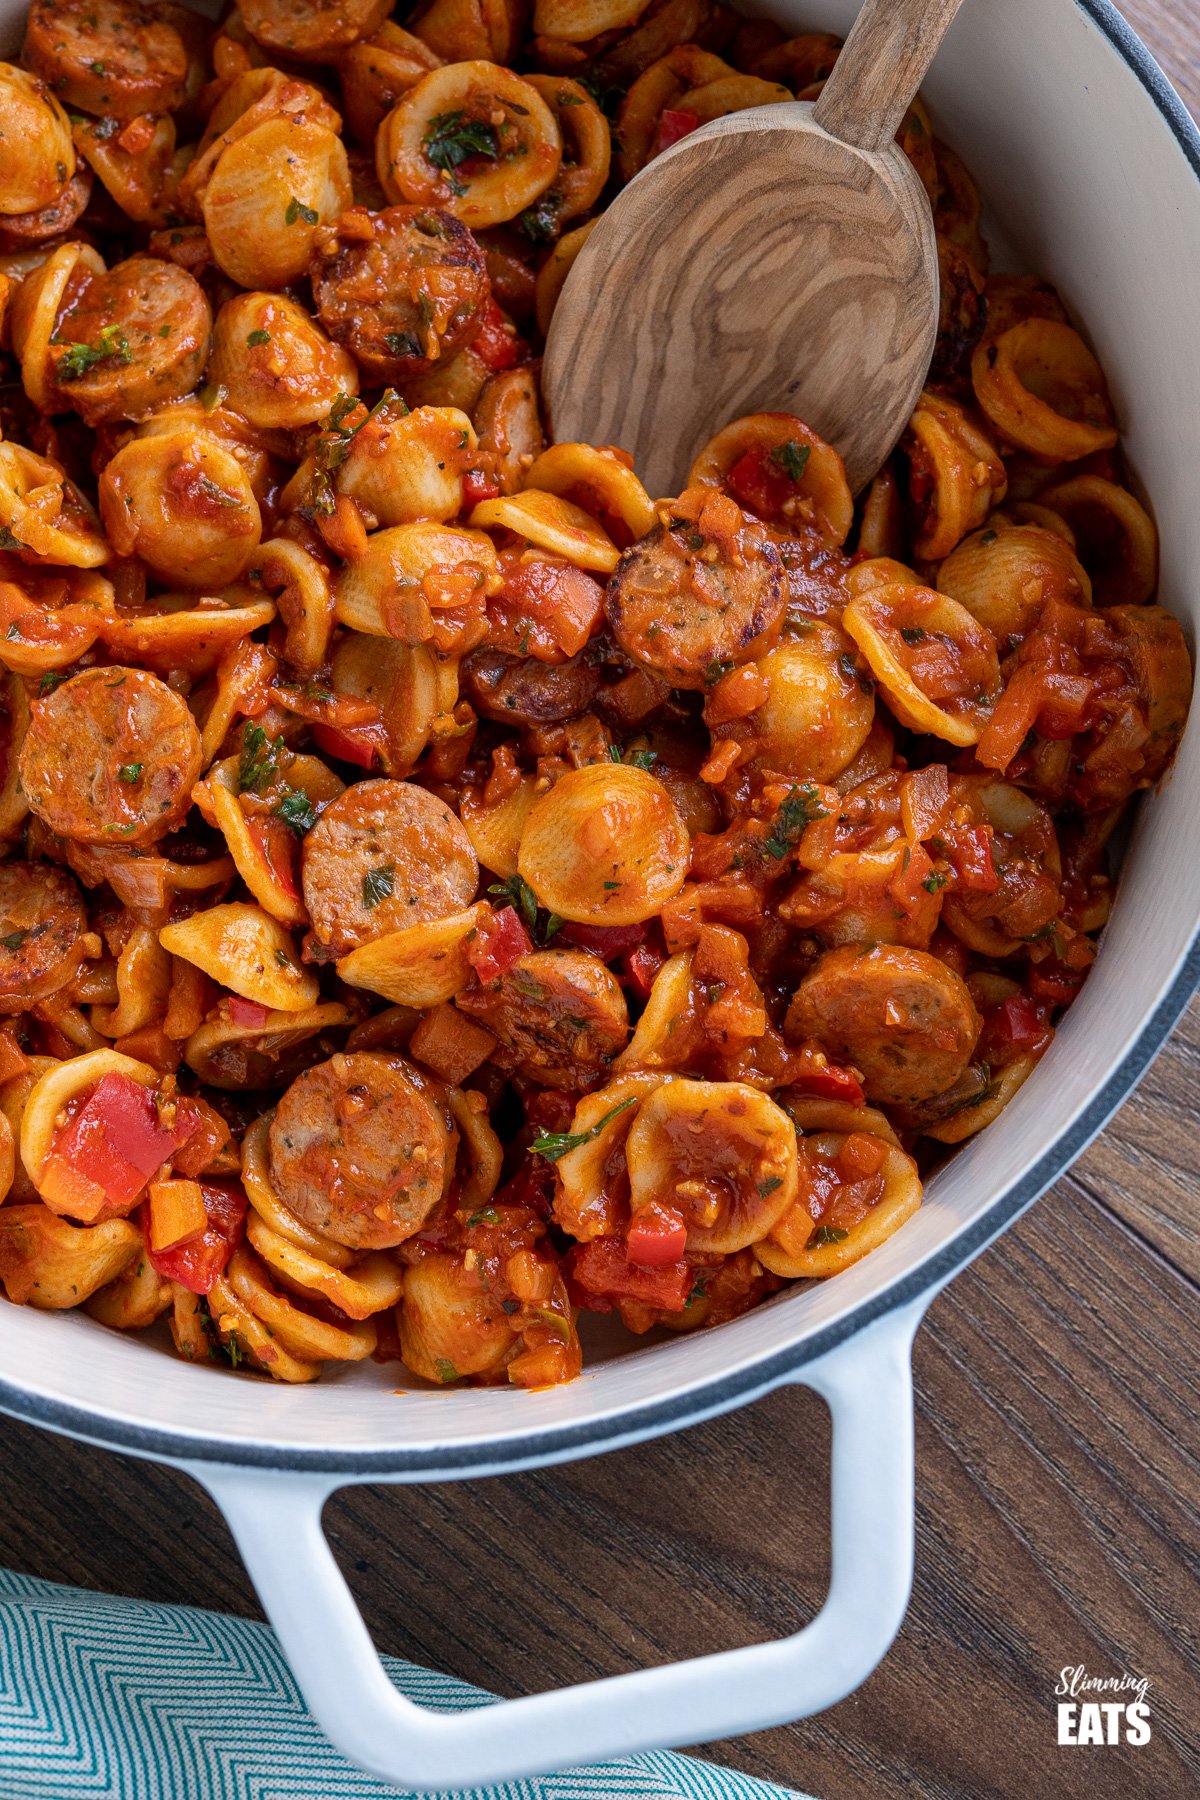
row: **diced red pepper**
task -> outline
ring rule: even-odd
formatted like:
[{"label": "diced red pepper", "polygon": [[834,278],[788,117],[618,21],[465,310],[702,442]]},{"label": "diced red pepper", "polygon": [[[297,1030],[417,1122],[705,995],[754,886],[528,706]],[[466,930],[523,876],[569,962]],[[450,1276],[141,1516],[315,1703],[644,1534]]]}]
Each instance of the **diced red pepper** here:
[{"label": "diced red pepper", "polygon": [[148,1231],[146,1252],[152,1266],[163,1279],[174,1281],[198,1294],[207,1294],[226,1267],[234,1250],[244,1235],[247,1206],[246,1196],[236,1184],[201,1180],[200,1185],[207,1217],[206,1230],[157,1253],[150,1248]]},{"label": "diced red pepper", "polygon": [[1016,1055],[1023,1055],[1040,1048],[1047,1042],[1051,1034],[1042,1009],[1034,999],[1024,993],[1009,997],[989,1012],[981,1042],[990,1059],[1000,1064]]},{"label": "diced red pepper", "polygon": [[376,746],[365,734],[352,729],[342,729],[318,722],[312,725],[312,735],[317,745],[335,759],[368,769],[374,768],[376,761]]},{"label": "diced red pepper", "polygon": [[498,497],[501,491],[499,483],[480,469],[471,469],[466,472],[463,478],[463,487],[464,509],[471,508],[484,501]]},{"label": "diced red pepper", "polygon": [[247,819],[248,834],[255,845],[269,873],[289,898],[299,900],[300,888],[298,879],[299,845],[296,835],[282,820],[274,817],[253,816]]},{"label": "diced red pepper", "polygon": [[759,446],[748,451],[734,463],[724,478],[724,485],[739,503],[763,518],[776,517],[782,510],[784,503],[796,494],[795,486],[782,471],[772,465],[767,451]]},{"label": "diced red pepper", "polygon": [[470,345],[471,350],[494,373],[514,367],[526,359],[526,347],[511,324],[506,321],[494,300],[490,300],[482,310],[479,328]]},{"label": "diced red pepper", "polygon": [[955,871],[958,886],[964,889],[985,893],[994,893],[999,886],[993,863],[990,832],[983,826],[965,826],[957,828],[948,841],[947,856]]},{"label": "diced red pepper", "polygon": [[622,956],[621,965],[624,979],[640,998],[645,999],[649,996],[654,980],[666,959],[663,952],[645,942]]},{"label": "diced red pepper", "polygon": [[690,111],[666,108],[661,115],[655,154],[660,153],[696,130],[701,122],[699,116]]},{"label": "diced red pepper", "polygon": [[624,1243],[614,1238],[601,1238],[574,1247],[568,1254],[565,1264],[572,1299],[587,1310],[610,1311],[617,1301],[626,1299],[669,1311],[683,1311],[693,1286],[693,1271],[686,1258],[655,1268],[641,1267],[631,1262]]},{"label": "diced red pepper", "polygon": [[486,985],[496,980],[510,969],[525,955],[533,951],[532,939],[514,908],[506,907],[497,912],[480,914],[475,936],[467,946],[467,959],[482,985]]},{"label": "diced red pepper", "polygon": [[657,1269],[678,1263],[684,1255],[687,1245],[687,1229],[682,1217],[675,1209],[654,1203],[633,1215],[627,1234],[627,1253],[630,1264],[643,1268]]},{"label": "diced red pepper", "polygon": [[238,996],[233,996],[228,1001],[228,1011],[231,1022],[239,1026],[254,1028],[260,1028],[265,1025],[270,1011],[266,1006]]},{"label": "diced red pepper", "polygon": [[828,1061],[824,1054],[807,1044],[799,1054],[799,1066],[789,1079],[789,1085],[797,1094],[846,1103],[853,1106],[865,1105],[864,1090],[858,1078],[849,1070]]},{"label": "diced red pepper", "polygon": [[637,947],[645,939],[646,929],[645,923],[607,927],[568,922],[555,933],[557,941],[590,951],[606,963]]},{"label": "diced red pepper", "polygon": [[131,1209],[151,1177],[191,1135],[196,1122],[176,1111],[170,1128],[161,1124],[153,1090],[129,1077],[115,1073],[104,1076],[76,1115],[58,1132],[38,1178],[40,1191],[52,1208],[92,1223],[103,1211],[109,1216],[123,1215]]}]

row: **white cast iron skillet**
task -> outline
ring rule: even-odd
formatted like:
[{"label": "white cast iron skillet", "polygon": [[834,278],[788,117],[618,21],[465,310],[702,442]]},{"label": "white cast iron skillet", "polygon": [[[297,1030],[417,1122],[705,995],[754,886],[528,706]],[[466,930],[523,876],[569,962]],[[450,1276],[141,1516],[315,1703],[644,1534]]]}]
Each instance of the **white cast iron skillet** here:
[{"label": "white cast iron skillet", "polygon": [[[185,1364],[149,1341],[108,1331],[86,1318],[0,1305],[0,1407],[24,1420],[191,1471],[222,1507],[311,1708],[332,1740],[365,1767],[405,1787],[453,1789],[657,1747],[715,1739],[811,1714],[851,1693],[887,1651],[907,1607],[914,1545],[910,1339],[932,1296],[1067,1167],[1147,1067],[1200,977],[1200,731],[1190,730],[1166,788],[1142,805],[1100,962],[1044,1061],[998,1122],[965,1146],[930,1184],[922,1211],[880,1250],[827,1284],[790,1292],[727,1327],[592,1362],[579,1382],[551,1392],[390,1393],[390,1376],[369,1364],[297,1389]],[[324,1499],[344,1483],[485,1475],[576,1458],[674,1430],[731,1409],[789,1381],[817,1389],[833,1411],[832,1587],[817,1620],[792,1638],[452,1715],[435,1715],[403,1699],[389,1683],[320,1528]],[[940,129],[967,160],[1019,265],[1048,276],[1084,319],[1110,380],[1132,463],[1153,500],[1163,543],[1162,601],[1195,628],[1200,605],[1200,379],[1200,137],[1164,78],[1107,0],[966,0],[925,88]],[[794,29],[848,29],[856,0],[781,0],[765,9]],[[10,39],[24,10],[21,0],[0,0]],[[1072,1247],[1063,1245],[1064,1294]]]}]

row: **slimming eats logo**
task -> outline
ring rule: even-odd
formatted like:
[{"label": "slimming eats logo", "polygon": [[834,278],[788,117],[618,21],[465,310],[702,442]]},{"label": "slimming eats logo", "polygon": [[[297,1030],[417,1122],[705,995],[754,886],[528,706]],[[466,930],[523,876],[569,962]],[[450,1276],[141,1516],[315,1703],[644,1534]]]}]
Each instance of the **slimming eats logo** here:
[{"label": "slimming eats logo", "polygon": [[1057,1741],[1059,1745],[1075,1746],[1128,1744],[1137,1747],[1148,1743],[1151,1736],[1147,1695],[1150,1685],[1148,1680],[1125,1671],[1119,1675],[1091,1676],[1084,1665],[1062,1668],[1054,1693],[1058,1696],[1057,1717]]}]

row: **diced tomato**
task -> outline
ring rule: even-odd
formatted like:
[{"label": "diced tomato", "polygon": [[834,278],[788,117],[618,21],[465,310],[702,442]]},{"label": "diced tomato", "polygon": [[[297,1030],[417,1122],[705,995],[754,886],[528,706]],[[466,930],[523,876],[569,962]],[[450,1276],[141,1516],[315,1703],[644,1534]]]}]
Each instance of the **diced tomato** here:
[{"label": "diced tomato", "polygon": [[655,154],[660,153],[696,130],[701,122],[699,116],[690,111],[666,108],[661,115]]},{"label": "diced tomato", "polygon": [[40,1191],[52,1208],[91,1223],[103,1210],[110,1216],[126,1214],[143,1192],[148,1180],[191,1135],[196,1123],[176,1110],[171,1126],[161,1124],[153,1090],[123,1074],[104,1075],[78,1113],[58,1132],[39,1178]]},{"label": "diced tomato", "polygon": [[1080,967],[1072,967],[1056,960],[1048,960],[1033,967],[1029,976],[1029,988],[1032,996],[1055,1005],[1069,1005],[1078,994],[1089,972],[1090,964]]},{"label": "diced tomato", "polygon": [[981,1042],[991,1060],[1001,1064],[1014,1056],[1026,1054],[1045,1045],[1051,1034],[1043,1010],[1033,998],[1023,993],[1009,997],[989,1013]]},{"label": "diced tomato", "polygon": [[556,557],[506,553],[501,556],[501,587],[487,602],[489,643],[494,649],[554,662],[577,654],[586,645],[601,618],[604,604],[604,588],[594,577]]},{"label": "diced tomato", "polygon": [[851,1182],[877,1173],[886,1159],[887,1148],[883,1140],[866,1132],[851,1132],[845,1139],[837,1155],[837,1169]]},{"label": "diced tomato", "polygon": [[557,941],[590,951],[607,963],[638,946],[645,939],[646,927],[643,923],[621,926],[605,927],[568,922],[555,934]]},{"label": "diced tomato", "polygon": [[8,1025],[0,1027],[0,1084],[26,1072],[29,1067],[29,1060],[18,1044],[12,1026]]},{"label": "diced tomato", "polygon": [[270,875],[289,898],[297,900],[301,897],[298,879],[299,843],[295,833],[280,819],[273,816],[251,816],[246,821],[249,836],[254,843]]},{"label": "diced tomato", "polygon": [[179,1099],[177,1117],[191,1123],[191,1130],[186,1140],[174,1153],[172,1160],[176,1173],[187,1178],[193,1178],[203,1173],[231,1141],[232,1134],[229,1125],[207,1101],[197,1095]]},{"label": "diced tomato", "polygon": [[526,359],[527,349],[511,324],[506,321],[494,300],[490,300],[482,310],[479,328],[470,345],[473,352],[493,372],[510,369]]},{"label": "diced tomato", "polygon": [[891,897],[904,912],[911,914],[917,910],[923,901],[928,901],[930,891],[923,886],[933,873],[933,864],[923,845],[919,842],[910,846],[902,867],[889,883],[888,890]]},{"label": "diced tomato", "polygon": [[232,996],[228,1001],[228,1009],[230,1020],[236,1025],[254,1028],[260,1028],[265,1025],[269,1014],[269,1009],[265,1006],[239,996]]},{"label": "diced tomato", "polygon": [[376,747],[363,731],[337,728],[323,723],[314,723],[312,727],[313,738],[319,747],[336,759],[367,769],[374,768],[376,760]]},{"label": "diced tomato", "polygon": [[207,1219],[205,1231],[157,1253],[150,1248],[147,1232],[147,1254],[152,1266],[163,1279],[174,1281],[198,1294],[207,1294],[226,1267],[234,1250],[244,1236],[247,1202],[241,1188],[232,1183],[200,1181]]},{"label": "diced tomato", "polygon": [[724,485],[739,503],[764,519],[779,515],[786,501],[795,495],[796,490],[785,474],[771,467],[767,452],[761,447],[754,447],[736,461],[725,476]]},{"label": "diced tomato", "polygon": [[983,826],[965,826],[957,828],[948,842],[947,855],[955,871],[958,887],[984,893],[994,893],[999,886],[993,863],[990,832]]},{"label": "diced tomato", "polygon": [[169,1038],[160,1024],[150,1023],[116,1040],[113,1046],[118,1052],[148,1064],[163,1074],[175,1073],[182,1059],[182,1042]]},{"label": "diced tomato", "polygon": [[527,1155],[508,1182],[497,1190],[491,1203],[495,1207],[509,1206],[527,1208],[541,1219],[548,1220],[551,1216],[555,1179],[553,1165],[540,1156]]},{"label": "diced tomato", "polygon": [[498,497],[501,491],[499,483],[480,469],[473,469],[466,471],[463,480],[464,510],[484,501]]},{"label": "diced tomato", "polygon": [[682,1216],[674,1209],[654,1202],[636,1213],[632,1219],[627,1234],[627,1253],[630,1264],[645,1268],[662,1268],[677,1263],[684,1255],[687,1244],[687,1229]]},{"label": "diced tomato", "polygon": [[683,1311],[693,1286],[693,1271],[686,1258],[654,1268],[638,1266],[630,1260],[625,1244],[614,1238],[601,1238],[574,1247],[568,1254],[565,1264],[572,1299],[587,1310],[610,1311],[618,1300],[628,1299],[668,1311]]},{"label": "diced tomato", "polygon": [[855,1106],[865,1105],[865,1094],[860,1081],[850,1070],[829,1062],[823,1053],[811,1045],[805,1045],[798,1057],[799,1066],[789,1078],[789,1087],[799,1095],[842,1102]]},{"label": "diced tomato", "polygon": [[534,948],[529,934],[514,907],[505,907],[498,912],[481,914],[472,940],[467,947],[467,959],[483,986],[495,981]]},{"label": "diced tomato", "polygon": [[648,998],[655,978],[666,959],[664,953],[648,944],[642,943],[621,958],[622,974],[629,985],[642,1000]]}]

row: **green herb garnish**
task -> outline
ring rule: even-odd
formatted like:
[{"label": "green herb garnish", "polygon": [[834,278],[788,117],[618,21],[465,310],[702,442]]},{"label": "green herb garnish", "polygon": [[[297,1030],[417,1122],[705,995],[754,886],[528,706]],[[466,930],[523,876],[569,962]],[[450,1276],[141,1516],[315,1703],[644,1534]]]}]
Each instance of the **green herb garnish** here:
[{"label": "green herb garnish", "polygon": [[811,1249],[844,1242],[849,1235],[849,1231],[828,1225],[821,1225],[814,1230],[807,1241],[806,1248]]},{"label": "green herb garnish", "polygon": [[141,775],[144,767],[144,763],[138,762],[121,765],[118,770],[119,779],[123,784],[132,785],[136,783]]},{"label": "green herb garnish", "polygon": [[246,342],[249,347],[258,347],[271,343],[270,333],[262,328],[257,328],[248,335]]},{"label": "green herb garnish", "polygon": [[567,1153],[596,1138],[613,1119],[636,1103],[636,1096],[620,1103],[605,1115],[592,1127],[580,1133],[541,1134],[530,1143],[531,1152],[555,1163]]},{"label": "green herb garnish", "polygon": [[257,725],[248,724],[244,727],[238,773],[238,792],[261,792],[278,772],[279,759],[287,748],[282,734],[272,741],[263,728]]},{"label": "green herb garnish", "polygon": [[307,224],[315,226],[319,221],[319,215],[318,211],[302,203],[293,195],[286,210],[285,217],[286,224],[291,225],[301,219]]},{"label": "green herb garnish", "polygon": [[305,789],[288,789],[274,810],[275,815],[302,837],[315,825],[317,816]]},{"label": "green herb garnish", "polygon": [[819,804],[819,792],[812,783],[799,787],[792,787],[782,803],[774,823],[771,835],[764,841],[763,848],[766,854],[777,860],[782,860],[799,842],[808,824],[829,815]]},{"label": "green herb garnish", "polygon": [[363,876],[361,886],[363,907],[371,910],[394,893],[395,877],[395,862],[370,868]]},{"label": "green herb garnish", "polygon": [[807,445],[802,446],[795,440],[788,440],[783,444],[776,447],[769,453],[769,460],[791,481],[798,484],[803,477],[811,452],[811,447]]},{"label": "green herb garnish", "polygon": [[57,363],[54,372],[57,380],[72,381],[79,379],[98,363],[112,358],[126,365],[132,362],[132,353],[124,333],[116,323],[101,328],[96,345],[81,343],[71,343]]}]

